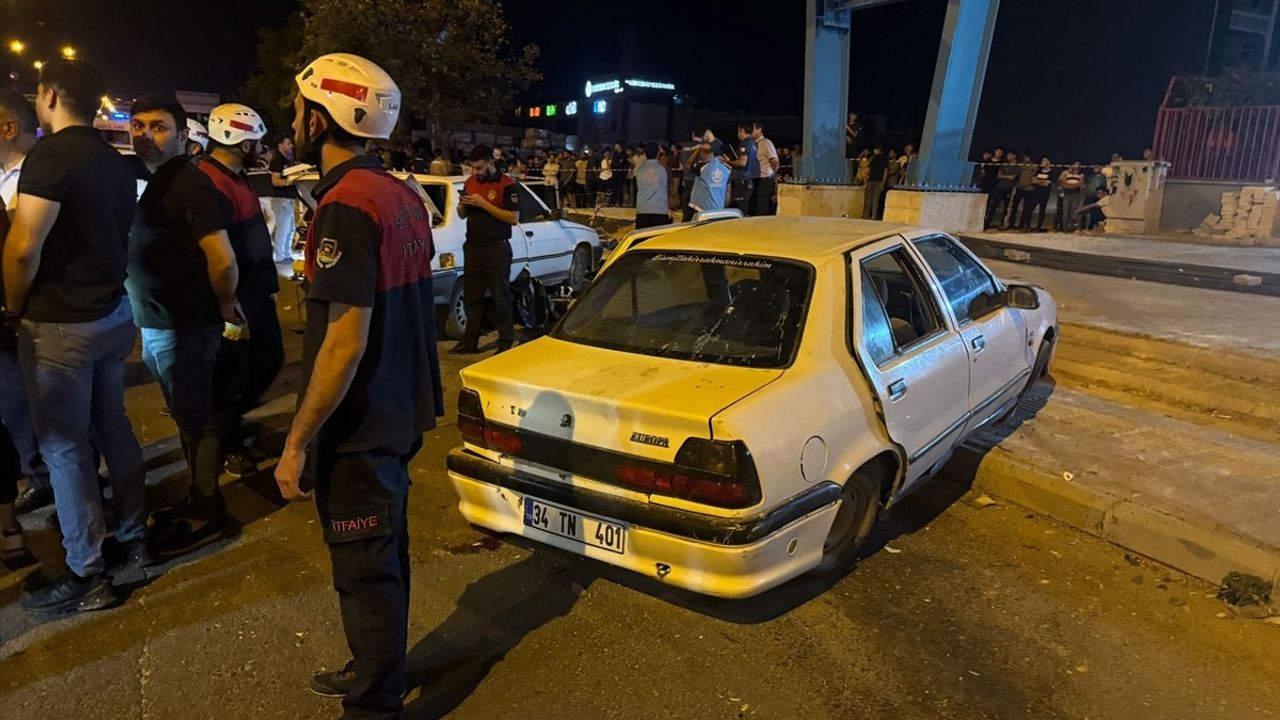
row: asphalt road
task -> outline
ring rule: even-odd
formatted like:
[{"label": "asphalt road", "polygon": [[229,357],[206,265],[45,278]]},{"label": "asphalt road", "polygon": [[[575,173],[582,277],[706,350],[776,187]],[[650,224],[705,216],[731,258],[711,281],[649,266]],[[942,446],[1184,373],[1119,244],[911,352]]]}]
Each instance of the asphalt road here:
[{"label": "asphalt road", "polygon": [[[414,464],[411,518],[413,584],[410,718],[1037,718],[1265,718],[1280,715],[1280,626],[1234,617],[1206,586],[1062,526],[1003,504],[979,508],[962,477],[942,479],[901,504],[881,527],[865,560],[838,581],[802,579],[751,601],[732,603],[701,599],[553,550],[484,535],[462,521],[443,472],[443,455],[458,439],[448,424],[433,433]],[[311,504],[281,505],[268,469],[225,487],[231,510],[243,525],[239,536],[142,577],[121,577],[132,593],[122,608],[35,625],[15,605],[25,573],[0,575],[0,716],[10,718],[337,718],[339,706],[306,691],[310,672],[347,659],[326,557]],[[155,385],[131,388],[128,400],[158,476],[175,469],[169,421],[159,416]],[[57,537],[41,514],[29,522],[38,556],[57,558]],[[277,443],[291,399],[285,394],[264,421],[264,447]],[[172,479],[154,490],[172,497]],[[276,391],[289,393],[290,377]]]}]

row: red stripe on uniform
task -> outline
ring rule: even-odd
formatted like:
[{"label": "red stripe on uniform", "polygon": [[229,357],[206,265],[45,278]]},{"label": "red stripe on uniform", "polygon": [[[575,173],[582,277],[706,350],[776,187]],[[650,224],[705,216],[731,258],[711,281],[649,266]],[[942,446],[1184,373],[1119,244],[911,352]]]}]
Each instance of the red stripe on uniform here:
[{"label": "red stripe on uniform", "polygon": [[320,85],[320,89],[326,91],[335,92],[362,102],[366,99],[368,91],[368,87],[354,83],[327,78],[321,81]]}]

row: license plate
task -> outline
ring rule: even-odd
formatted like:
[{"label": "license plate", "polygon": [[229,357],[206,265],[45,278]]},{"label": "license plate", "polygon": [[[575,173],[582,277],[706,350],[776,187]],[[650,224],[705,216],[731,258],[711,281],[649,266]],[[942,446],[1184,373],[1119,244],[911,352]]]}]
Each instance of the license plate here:
[{"label": "license plate", "polygon": [[524,525],[533,528],[622,555],[625,548],[626,527],[624,524],[609,521],[529,498],[524,499]]}]

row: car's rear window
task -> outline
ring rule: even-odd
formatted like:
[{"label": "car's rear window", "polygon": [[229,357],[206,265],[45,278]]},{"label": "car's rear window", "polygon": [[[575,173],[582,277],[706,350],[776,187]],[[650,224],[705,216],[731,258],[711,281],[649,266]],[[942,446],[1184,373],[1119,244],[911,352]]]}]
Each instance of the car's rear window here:
[{"label": "car's rear window", "polygon": [[619,350],[679,359],[762,368],[789,366],[801,336],[808,305],[813,268],[796,262],[763,257],[636,250],[622,255],[571,309],[553,333],[553,338]]}]

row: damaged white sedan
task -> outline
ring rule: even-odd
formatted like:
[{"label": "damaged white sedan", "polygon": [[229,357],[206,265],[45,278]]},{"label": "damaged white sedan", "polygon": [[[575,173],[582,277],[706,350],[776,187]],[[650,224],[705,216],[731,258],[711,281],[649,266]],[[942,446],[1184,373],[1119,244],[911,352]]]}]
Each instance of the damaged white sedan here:
[{"label": "damaged white sedan", "polygon": [[863,221],[804,218],[759,218],[681,228],[630,247],[608,267],[550,335],[464,369],[457,421],[465,444],[450,453],[447,466],[465,518],[476,525],[542,542],[696,592],[728,598],[750,597],[811,570],[837,571],[848,566],[881,512],[932,474],[968,434],[1005,414],[1047,368],[1057,334],[1055,304],[1040,287],[1004,284],[956,240],[942,232]]}]

